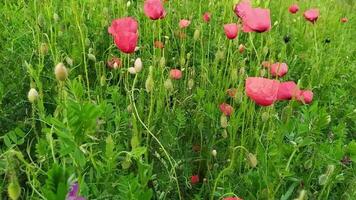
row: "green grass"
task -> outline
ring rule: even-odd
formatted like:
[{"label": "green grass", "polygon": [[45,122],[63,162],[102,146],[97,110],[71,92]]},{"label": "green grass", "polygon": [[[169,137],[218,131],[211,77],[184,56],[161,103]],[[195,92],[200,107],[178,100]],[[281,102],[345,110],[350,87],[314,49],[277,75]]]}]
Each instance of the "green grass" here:
[{"label": "green grass", "polygon": [[[216,199],[236,195],[246,200],[261,199],[297,199],[301,190],[306,192],[306,199],[356,199],[356,110],[355,106],[356,66],[356,3],[351,0],[299,0],[253,1],[254,5],[271,9],[272,29],[266,33],[239,33],[238,39],[227,41],[222,25],[238,21],[232,9],[236,1],[170,0],[164,5],[168,13],[164,20],[152,21],[143,14],[143,1],[132,1],[129,8],[125,0],[41,0],[1,0],[0,5],[0,179],[0,199],[8,199],[8,184],[18,182],[21,187],[21,199],[63,199],[71,181],[79,181],[81,195],[89,199]],[[245,95],[244,82],[248,76],[262,76],[261,63],[265,60],[285,62],[289,65],[289,72],[282,80],[294,80],[302,88],[313,89],[315,99],[309,106],[294,101],[279,102],[269,107],[259,107]],[[131,15],[139,21],[139,51],[130,55],[119,52],[107,30],[113,19]],[[225,101],[235,108],[226,129],[221,127],[219,105]],[[171,68],[183,69],[183,79],[173,81],[173,91],[167,90],[164,85]],[[68,79],[61,83],[54,78],[54,66],[62,61],[70,71]],[[320,8],[320,17],[315,26],[303,19],[302,11],[313,7]],[[124,66],[118,70],[109,70],[105,63],[113,56],[121,57]],[[135,58],[142,58],[144,70],[136,75],[128,74],[127,68],[133,66]],[[180,40],[178,23],[181,18],[191,19],[192,23],[184,32],[186,38]],[[26,95],[32,86],[39,92],[39,99],[32,105]],[[288,13],[288,6],[297,1],[301,9],[295,16]],[[202,15],[206,10],[213,14],[209,24],[203,22]],[[153,47],[154,40],[162,40],[166,46],[161,50]],[[237,88],[237,96],[231,99],[225,92],[230,88]],[[146,79],[153,78],[153,91],[146,92]],[[201,182],[192,186],[189,178],[198,173]],[[257,166],[251,166],[247,155],[257,156]],[[44,54],[39,51],[41,44],[48,45],[48,53]],[[238,47],[241,43],[247,47],[244,53],[239,53]],[[348,17],[349,23],[340,23],[340,17]],[[351,163],[341,162],[343,158],[351,158]],[[290,36],[290,42],[284,43],[284,36]],[[216,158],[210,153],[214,149],[218,152]],[[66,59],[72,59],[73,65],[69,65]],[[200,38],[194,38],[198,30]]]}]

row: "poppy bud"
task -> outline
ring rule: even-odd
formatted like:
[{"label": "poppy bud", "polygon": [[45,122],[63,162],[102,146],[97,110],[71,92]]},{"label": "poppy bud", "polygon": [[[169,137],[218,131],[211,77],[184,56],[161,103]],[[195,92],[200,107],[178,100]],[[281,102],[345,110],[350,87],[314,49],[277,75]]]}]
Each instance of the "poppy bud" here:
[{"label": "poppy bud", "polygon": [[260,76],[263,77],[266,75],[266,70],[265,69],[261,69],[260,72]]},{"label": "poppy bud", "polygon": [[132,113],[132,105],[130,103],[127,107],[127,112]]},{"label": "poppy bud", "polygon": [[160,62],[160,67],[163,67],[161,68],[165,67],[165,61],[166,63],[165,58],[166,57],[161,57],[160,61],[159,64]]},{"label": "poppy bud", "polygon": [[174,87],[173,89],[173,84],[171,79],[167,79],[164,83],[165,90],[166,89],[169,91],[173,91]]},{"label": "poppy bud", "polygon": [[186,61],[184,57],[181,57],[180,60],[180,65],[183,66],[185,65]]},{"label": "poppy bud", "polygon": [[134,67],[129,67],[128,70],[129,73],[132,74],[136,74],[136,71]]},{"label": "poppy bud", "polygon": [[226,129],[224,129],[222,133],[222,136],[225,140],[228,136],[228,134]]},{"label": "poppy bud", "polygon": [[140,58],[137,58],[135,61],[134,66],[134,68],[137,74],[139,72],[142,70],[142,62]]},{"label": "poppy bud", "polygon": [[200,30],[198,29],[197,28],[194,32],[193,38],[195,41],[199,39],[200,35]]},{"label": "poppy bud", "polygon": [[329,165],[327,166],[327,170],[326,174],[327,176],[331,176],[333,173],[335,169],[335,165]]},{"label": "poppy bud", "polygon": [[188,89],[191,90],[194,86],[194,80],[193,79],[189,79],[188,82]]},{"label": "poppy bud", "polygon": [[261,116],[262,121],[265,122],[269,119],[269,113],[267,112],[263,112]]},{"label": "poppy bud", "polygon": [[215,56],[217,60],[221,60],[224,59],[225,55],[224,56],[224,51],[220,50],[218,50],[215,55]]},{"label": "poppy bud", "polygon": [[344,17],[345,18],[341,18],[340,20],[343,24],[344,23],[348,22],[348,18]]},{"label": "poppy bud", "polygon": [[199,175],[195,175],[191,176],[191,182],[193,185],[199,183]]},{"label": "poppy bud", "polygon": [[297,199],[294,200],[305,200],[306,198],[305,199],[306,195],[306,190],[301,190]]},{"label": "poppy bud", "polygon": [[39,95],[36,89],[32,88],[31,88],[28,93],[28,98],[29,102],[33,103],[37,100]]},{"label": "poppy bud", "polygon": [[247,156],[247,160],[249,164],[252,168],[255,168],[256,167],[258,162],[256,156],[254,154],[250,153],[248,153]]},{"label": "poppy bud", "polygon": [[53,16],[54,21],[57,23],[60,19],[58,14],[56,13],[54,13]]},{"label": "poppy bud", "polygon": [[306,169],[310,169],[312,166],[313,165],[312,160],[307,160],[304,164],[304,168]]},{"label": "poppy bud", "polygon": [[219,107],[221,112],[226,116],[230,116],[231,115],[233,111],[233,107],[230,105],[226,103],[221,103]]},{"label": "poppy bud", "polygon": [[222,128],[227,128],[228,124],[228,121],[226,115],[222,114],[220,118],[220,124]]},{"label": "poppy bud", "polygon": [[54,69],[56,79],[59,81],[63,81],[68,77],[68,73],[67,69],[63,63],[58,63],[55,67],[55,71]]},{"label": "poppy bud", "polygon": [[39,14],[37,20],[38,18],[38,24],[40,27],[44,27],[45,23],[45,20],[43,15],[41,14]]},{"label": "poppy bud", "polygon": [[239,71],[239,75],[242,76],[246,75],[245,74],[245,68],[243,67],[241,67]]},{"label": "poppy bud", "polygon": [[106,78],[103,74],[100,79],[100,84],[102,87],[106,85]]},{"label": "poppy bud", "polygon": [[243,53],[245,50],[245,46],[242,44],[240,44],[238,49],[240,53]]},{"label": "poppy bud", "polygon": [[19,198],[21,194],[21,189],[19,184],[17,180],[12,180],[8,186],[8,194],[11,200],[15,200],[19,199]]},{"label": "poppy bud", "polygon": [[211,153],[213,157],[216,157],[217,156],[217,152],[214,148]]},{"label": "poppy bud", "polygon": [[325,174],[323,174],[319,176],[318,181],[319,185],[325,185],[326,184],[328,180],[328,176]]},{"label": "poppy bud", "polygon": [[70,66],[73,66],[73,60],[71,58],[67,56],[65,59],[66,63]]},{"label": "poppy bud", "polygon": [[153,92],[154,85],[154,81],[152,77],[152,75],[149,75],[145,83],[146,90],[149,94],[152,90]]},{"label": "poppy bud", "polygon": [[88,54],[87,55],[89,60],[90,60],[94,62],[96,62],[96,58],[95,55],[94,55],[90,53]]},{"label": "poppy bud", "polygon": [[126,5],[128,9],[131,5],[131,1],[128,1]]},{"label": "poppy bud", "polygon": [[48,53],[48,44],[46,43],[41,43],[40,48],[39,46],[39,50],[40,54],[45,55]]},{"label": "poppy bud", "polygon": [[129,155],[127,155],[125,159],[121,162],[121,165],[123,169],[129,169],[132,163],[131,159]]},{"label": "poppy bud", "polygon": [[[85,38],[85,42],[84,40],[85,44],[85,46],[88,47],[90,46],[91,42],[89,38]],[[90,48],[89,51],[91,54]]]}]

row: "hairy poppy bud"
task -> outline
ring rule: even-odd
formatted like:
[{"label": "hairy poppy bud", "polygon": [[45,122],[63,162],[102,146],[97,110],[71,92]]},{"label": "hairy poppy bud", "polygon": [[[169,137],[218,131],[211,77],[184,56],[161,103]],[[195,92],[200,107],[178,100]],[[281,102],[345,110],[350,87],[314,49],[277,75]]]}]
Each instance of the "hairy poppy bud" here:
[{"label": "hairy poppy bud", "polygon": [[154,85],[154,81],[152,77],[152,75],[149,75],[145,83],[146,91],[149,93],[153,91]]},{"label": "hairy poppy bud", "polygon": [[134,67],[129,67],[128,70],[129,73],[132,74],[136,74],[136,71]]},{"label": "hairy poppy bud", "polygon": [[191,90],[194,86],[194,80],[193,79],[189,79],[188,82],[188,89]]},{"label": "hairy poppy bud", "polygon": [[261,116],[262,121],[265,122],[269,119],[269,113],[267,112],[263,112]]},{"label": "hairy poppy bud", "polygon": [[222,128],[227,128],[228,124],[227,116],[223,114],[222,114],[220,118],[220,124]]},{"label": "hairy poppy bud", "polygon": [[142,62],[140,58],[138,58],[135,60],[134,67],[134,68],[136,72],[137,73],[141,71],[142,71]]},{"label": "hairy poppy bud", "polygon": [[65,59],[66,63],[70,66],[73,66],[73,60],[71,58],[67,56]]},{"label": "hairy poppy bud", "polygon": [[174,87],[173,89],[173,84],[171,79],[167,79],[164,83],[165,90],[166,89],[169,91],[173,91]]},{"label": "hairy poppy bud", "polygon": [[197,28],[194,32],[193,38],[194,40],[198,40],[200,36],[200,30],[198,29]]},{"label": "hairy poppy bud", "polygon": [[19,198],[21,194],[21,189],[19,184],[17,180],[12,180],[8,186],[8,193],[9,197],[11,200],[15,200],[19,199]]},{"label": "hairy poppy bud", "polygon": [[53,16],[53,18],[56,23],[59,22],[60,19],[58,14],[56,13],[54,13]]},{"label": "hairy poppy bud", "polygon": [[222,133],[222,136],[225,140],[228,136],[228,134],[226,129],[224,129]]},{"label": "hairy poppy bud", "polygon": [[100,84],[102,87],[106,85],[106,78],[103,74],[100,79]]},{"label": "hairy poppy bud", "polygon": [[166,63],[165,57],[161,57],[159,64],[160,64],[160,67],[165,67],[165,63]]},{"label": "hairy poppy bud", "polygon": [[127,7],[127,8],[131,6],[131,1],[128,1],[126,5]]},{"label": "hairy poppy bud", "polygon": [[242,76],[246,75],[245,74],[245,68],[243,67],[241,67],[239,71],[239,75]]},{"label": "hairy poppy bud", "polygon": [[56,79],[60,81],[64,81],[68,76],[68,72],[64,64],[62,63],[58,63],[55,67],[55,73]]},{"label": "hairy poppy bud", "polygon": [[256,156],[254,154],[250,153],[248,153],[247,156],[247,160],[249,164],[252,168],[255,168],[256,167],[258,162]]},{"label": "hairy poppy bud", "polygon": [[33,103],[37,100],[39,95],[36,89],[32,88],[31,88],[28,93],[28,98],[29,102]]},{"label": "hairy poppy bud", "polygon": [[217,152],[214,148],[211,153],[213,157],[216,157],[217,156]]},{"label": "hairy poppy bud", "polygon": [[41,43],[40,48],[39,46],[39,50],[40,54],[45,55],[48,53],[48,44],[46,43]]},{"label": "hairy poppy bud", "polygon": [[319,176],[318,181],[319,185],[325,185],[326,184],[328,180],[328,176],[325,174],[323,174]]}]

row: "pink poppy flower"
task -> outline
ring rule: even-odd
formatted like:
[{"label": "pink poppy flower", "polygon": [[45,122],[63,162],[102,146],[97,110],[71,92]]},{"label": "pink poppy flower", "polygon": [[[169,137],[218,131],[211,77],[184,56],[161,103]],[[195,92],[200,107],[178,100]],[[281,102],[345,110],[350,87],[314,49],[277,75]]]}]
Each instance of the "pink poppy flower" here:
[{"label": "pink poppy flower", "polygon": [[181,19],[183,20],[180,20],[179,25],[180,28],[185,28],[189,26],[191,22],[191,21],[185,19]]},{"label": "pink poppy flower", "polygon": [[136,20],[130,17],[124,17],[126,18],[122,18],[114,20],[113,21],[111,25],[108,29],[108,31],[114,38],[115,43],[116,45],[122,52],[127,53],[132,53],[134,52],[137,45],[138,39],[138,24]]},{"label": "pink poppy flower", "polygon": [[254,8],[250,10],[247,10],[246,15],[246,16],[242,18],[243,30],[245,32],[260,32],[258,33],[269,31],[271,28],[270,9]]},{"label": "pink poppy flower", "polygon": [[348,22],[348,18],[344,17],[339,20],[343,23],[344,23]]},{"label": "pink poppy flower", "polygon": [[238,197],[226,197],[222,200],[244,200]]},{"label": "pink poppy flower", "polygon": [[288,65],[285,63],[280,63],[278,62],[273,64],[269,67],[270,73],[273,75],[271,76],[278,77],[283,77],[286,73],[287,75],[288,69]]},{"label": "pink poppy flower", "polygon": [[279,81],[258,77],[250,77],[246,79],[246,81],[245,88],[247,96],[251,98],[257,104],[263,106],[268,106],[273,104],[277,99],[278,92],[279,86]]},{"label": "pink poppy flower", "polygon": [[305,19],[313,23],[315,23],[317,20],[319,16],[319,9],[310,9],[306,11],[305,11],[303,15]]},{"label": "pink poppy flower", "polygon": [[138,35],[137,33],[125,32],[120,32],[114,39],[116,45],[122,52],[127,53],[132,53],[134,52],[137,45],[138,39]]},{"label": "pink poppy flower", "polygon": [[166,13],[166,12],[161,1],[162,0],[146,0],[144,3],[144,12],[146,16],[153,20],[162,19],[165,17]]},{"label": "pink poppy flower", "polygon": [[224,26],[224,30],[226,35],[228,39],[235,39],[237,37],[238,33],[238,28],[237,24],[233,23],[229,24],[225,24]]},{"label": "pink poppy flower", "polygon": [[170,78],[176,80],[178,80],[182,78],[182,71],[178,69],[172,69],[170,72]]},{"label": "pink poppy flower", "polygon": [[277,95],[277,100],[289,100],[296,96],[300,91],[296,83],[292,81],[287,81],[289,82],[283,82],[279,84],[279,87]]},{"label": "pink poppy flower", "polygon": [[312,102],[313,98],[313,92],[310,90],[300,90],[296,96],[296,100],[306,104],[310,104]]},{"label": "pink poppy flower", "polygon": [[250,0],[243,0],[243,1],[237,4],[236,5],[234,10],[236,15],[240,18],[244,18],[246,16],[246,12],[250,11],[252,9]]},{"label": "pink poppy flower", "polygon": [[199,175],[194,175],[192,176],[191,177],[191,184],[194,184],[192,185],[199,183]]},{"label": "pink poppy flower", "polygon": [[289,7],[289,12],[293,14],[297,13],[299,10],[299,6],[296,4],[294,4]]},{"label": "pink poppy flower", "polygon": [[233,107],[230,105],[226,103],[221,103],[219,107],[221,112],[226,116],[230,116],[231,115],[233,111]]},{"label": "pink poppy flower", "polygon": [[211,18],[211,14],[209,12],[205,12],[203,15],[203,20],[208,23],[209,21],[210,23]]}]

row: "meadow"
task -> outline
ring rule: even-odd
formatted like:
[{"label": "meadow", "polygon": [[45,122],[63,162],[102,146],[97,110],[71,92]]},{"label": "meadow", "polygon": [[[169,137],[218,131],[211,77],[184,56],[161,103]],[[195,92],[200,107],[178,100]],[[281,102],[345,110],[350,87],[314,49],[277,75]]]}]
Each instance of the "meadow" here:
[{"label": "meadow", "polygon": [[356,1],[350,0],[104,0],[0,0],[0,154],[0,199],[9,200],[25,199],[72,200],[106,199],[121,200],[274,200],[307,200],[356,200]]}]

